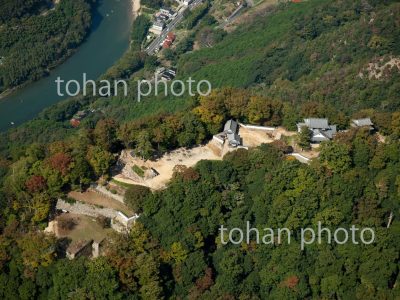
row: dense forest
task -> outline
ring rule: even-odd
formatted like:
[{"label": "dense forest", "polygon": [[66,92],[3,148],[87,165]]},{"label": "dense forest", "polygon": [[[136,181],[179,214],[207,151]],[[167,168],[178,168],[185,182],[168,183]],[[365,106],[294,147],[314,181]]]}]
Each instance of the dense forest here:
[{"label": "dense forest", "polygon": [[[284,125],[291,129],[302,118],[309,115],[328,116],[341,124],[345,123],[344,116],[351,116],[361,110],[374,108],[375,122],[391,123],[387,115],[399,108],[398,96],[400,92],[399,79],[400,73],[396,67],[385,67],[378,78],[369,74],[369,63],[384,66],[390,57],[399,60],[399,1],[309,1],[304,3],[284,4],[255,15],[252,22],[243,24],[230,34],[222,34],[220,29],[215,29],[215,19],[207,13],[194,28],[194,33],[180,41],[174,50],[167,52],[172,62],[178,64],[178,79],[185,80],[189,76],[197,80],[208,78],[214,87],[234,86],[247,89],[249,93],[284,103],[286,113],[293,120],[285,120]],[[75,132],[69,124],[69,120],[76,111],[90,107],[103,111],[104,115],[94,114],[85,120],[87,126],[93,128],[99,118],[106,116],[122,123],[160,113],[169,113],[189,109],[193,106],[193,99],[185,95],[181,97],[150,97],[140,103],[135,102],[136,93],[132,92],[126,97],[113,97],[108,99],[92,97],[77,97],[46,109],[37,120],[31,121],[0,138],[4,141],[0,146],[7,147],[9,138],[27,144],[39,137],[39,141],[53,141]],[[138,79],[152,75],[157,65],[154,59],[141,53],[137,46],[140,39],[148,26],[148,20],[144,16],[134,21],[133,30],[134,46],[103,78],[131,78],[129,90],[135,92]],[[191,51],[194,40],[214,46]],[[305,35],[307,23],[315,32],[312,36]],[[384,46],[378,41],[387,41]],[[341,122],[335,120],[341,117]]]},{"label": "dense forest", "polygon": [[[130,234],[114,236],[106,256],[95,260],[82,259],[71,261],[57,257],[57,241],[36,231],[26,232],[29,227],[45,222],[51,197],[57,194],[64,183],[83,184],[91,173],[102,174],[113,157],[104,150],[112,145],[101,145],[101,131],[112,128],[112,122],[100,124],[93,134],[98,145],[91,145],[83,134],[79,140],[54,143],[45,148],[33,144],[19,161],[9,167],[14,171],[5,178],[4,190],[7,208],[3,208],[0,265],[0,296],[5,299],[67,299],[71,298],[100,299],[151,299],[172,298],[207,299],[296,299],[313,298],[342,299],[396,299],[400,294],[398,278],[399,270],[399,224],[396,220],[387,228],[390,213],[399,214],[400,145],[397,138],[381,145],[367,130],[351,131],[322,146],[321,159],[308,166],[287,158],[275,145],[265,145],[250,151],[240,150],[226,156],[223,161],[202,161],[194,168],[179,168],[167,189],[156,193],[146,193],[134,187],[130,193],[133,204],[143,214]],[[287,227],[296,232],[303,226],[314,226],[319,221],[329,228],[357,226],[375,228],[376,240],[372,245],[334,244],[323,243],[308,246],[301,252],[297,234],[292,244],[268,245],[247,244],[237,245],[222,245],[218,233],[220,223],[230,227],[245,228],[244,220],[249,220],[253,226],[274,228]],[[112,137],[112,130],[106,135]]]},{"label": "dense forest", "polygon": [[0,23],[4,23],[14,18],[20,18],[25,15],[29,16],[37,13],[43,9],[47,9],[51,1],[47,0],[2,0],[0,3],[0,9],[1,13],[0,18]]},{"label": "dense forest", "polygon": [[200,79],[207,78],[217,87],[225,86],[248,87],[253,88],[264,94],[293,103],[297,103],[312,100],[332,104],[344,111],[352,111],[363,108],[380,108],[391,110],[399,107],[398,96],[400,92],[398,69],[388,67],[381,78],[370,77],[367,70],[370,62],[382,66],[391,58],[400,56],[400,3],[396,1],[333,1],[323,0],[297,4],[286,4],[255,18],[254,22],[244,24],[214,47],[188,53],[179,60],[178,69],[185,75]]},{"label": "dense forest", "polygon": [[[125,99],[119,97],[103,98],[77,96],[47,109],[34,120],[0,135],[0,299],[334,299],[396,299],[400,297],[400,222],[400,140],[399,73],[395,68],[385,70],[380,78],[368,75],[368,63],[399,57],[399,1],[316,1],[302,3],[282,4],[256,17],[252,23],[241,25],[231,34],[221,33],[206,6],[196,11],[201,17],[187,25],[195,30],[181,46],[171,50],[170,56],[178,63],[178,78],[208,78],[216,88],[208,97],[199,96],[178,98],[158,97],[137,103],[133,92]],[[72,261],[65,258],[59,241],[43,232],[52,214],[56,200],[72,190],[82,190],[97,179],[108,180],[121,149],[129,149],[147,159],[180,147],[190,147],[207,142],[230,117],[246,123],[293,128],[304,117],[326,117],[343,131],[333,141],[321,144],[320,157],[307,166],[286,155],[287,145],[282,141],[247,150],[241,149],[226,155],[222,161],[201,161],[193,168],[177,166],[172,180],[164,190],[155,192],[139,186],[130,186],[125,196],[126,205],[141,215],[130,234],[114,234],[108,242],[106,255],[97,259],[80,258]],[[150,22],[145,16],[135,19],[132,32],[132,48],[101,78],[105,79],[130,78],[131,89],[135,90],[135,80],[153,72],[158,62],[140,51],[140,46]],[[318,220],[327,228],[371,227],[377,237],[372,245],[326,243],[308,245],[303,251],[299,246],[299,229],[305,227],[316,227]],[[287,227],[294,232],[292,243],[222,245],[218,230],[221,225],[245,229],[246,221],[258,229]],[[350,119],[370,116],[384,140],[366,129],[349,129]],[[221,34],[212,46],[190,51],[194,40],[203,39],[206,34]],[[69,122],[76,112],[88,108],[95,109],[74,129]],[[23,11],[15,16],[27,16]]]},{"label": "dense forest", "polygon": [[83,41],[89,30],[91,23],[91,8],[93,0],[63,0],[53,8],[46,6],[47,1],[34,1],[0,1],[1,14],[0,41],[0,92],[17,86],[29,81],[37,80],[47,74],[49,69],[64,59]]}]

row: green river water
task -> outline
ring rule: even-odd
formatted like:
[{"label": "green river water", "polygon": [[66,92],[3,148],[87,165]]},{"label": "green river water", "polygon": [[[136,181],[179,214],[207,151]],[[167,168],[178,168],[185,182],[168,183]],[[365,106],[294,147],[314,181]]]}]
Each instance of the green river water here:
[{"label": "green river water", "polygon": [[80,81],[82,80],[82,74],[86,73],[88,79],[96,79],[117,61],[127,49],[129,45],[129,38],[131,30],[132,16],[131,0],[101,0],[97,7],[93,19],[92,29],[86,41],[78,48],[76,52],[61,65],[51,71],[49,76],[33,83],[31,83],[8,96],[0,100],[0,130],[3,131],[11,127],[16,126],[28,120],[35,118],[36,115],[45,108],[66,98],[57,96],[57,92],[55,80],[59,76],[65,80],[69,80],[74,79]]}]

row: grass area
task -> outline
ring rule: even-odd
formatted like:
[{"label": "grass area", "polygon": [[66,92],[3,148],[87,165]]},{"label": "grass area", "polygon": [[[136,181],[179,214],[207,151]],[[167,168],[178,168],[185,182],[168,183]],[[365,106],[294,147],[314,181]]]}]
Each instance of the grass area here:
[{"label": "grass area", "polygon": [[224,22],[224,21],[236,8],[236,6],[234,2],[221,0],[215,0],[211,9],[211,14],[220,22]]},{"label": "grass area", "polygon": [[281,140],[285,142],[287,144],[293,146],[295,146],[297,143],[298,136],[296,135],[290,136],[282,135]]},{"label": "grass area", "polygon": [[141,6],[141,12],[142,14],[153,15],[157,10],[143,6]]},{"label": "grass area", "polygon": [[89,217],[87,216],[68,213],[69,214],[63,214],[58,217],[57,216],[57,220],[72,220],[75,224],[72,229],[68,230],[61,230],[59,227],[59,235],[62,237],[69,237],[72,241],[87,240],[93,239],[94,240],[100,240],[107,236],[113,230],[109,228],[104,228],[97,222],[95,218]]},{"label": "grass area", "polygon": [[118,181],[114,179],[113,179],[110,181],[114,184],[123,188],[127,188],[126,189],[132,186],[135,186],[132,184],[130,184],[123,182]]},{"label": "grass area", "polygon": [[276,4],[280,1],[274,0],[254,0],[253,3],[254,1],[254,6],[256,6],[262,3],[271,4],[269,5],[273,4]]},{"label": "grass area", "polygon": [[135,166],[132,166],[132,170],[139,176],[143,178],[144,176],[144,170],[138,166],[137,165],[133,165]]}]

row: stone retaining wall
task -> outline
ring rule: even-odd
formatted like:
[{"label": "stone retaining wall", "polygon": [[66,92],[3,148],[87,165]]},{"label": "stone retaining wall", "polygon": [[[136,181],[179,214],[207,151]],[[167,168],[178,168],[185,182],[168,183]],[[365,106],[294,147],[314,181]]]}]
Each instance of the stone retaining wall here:
[{"label": "stone retaining wall", "polygon": [[106,197],[119,201],[119,202],[124,203],[124,197],[120,195],[111,193],[111,192],[104,187],[96,184],[92,184],[91,187],[91,189],[95,192],[99,193]]},{"label": "stone retaining wall", "polygon": [[83,203],[78,201],[73,204],[71,204],[61,199],[58,199],[57,203],[56,208],[60,210],[64,210],[69,212],[72,213],[85,215],[93,217],[103,216],[111,219],[117,216],[119,212],[110,208],[103,208],[97,207],[93,205]]},{"label": "stone retaining wall", "polygon": [[239,123],[239,125],[247,129],[263,130],[266,131],[273,131],[277,129],[274,127],[263,126],[251,125]]}]

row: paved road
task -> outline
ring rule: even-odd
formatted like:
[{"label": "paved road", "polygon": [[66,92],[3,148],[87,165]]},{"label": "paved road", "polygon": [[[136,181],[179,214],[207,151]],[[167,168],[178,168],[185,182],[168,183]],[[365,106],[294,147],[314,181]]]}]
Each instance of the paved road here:
[{"label": "paved road", "polygon": [[293,153],[291,154],[288,155],[295,157],[299,162],[306,164],[310,164],[311,159],[308,158],[298,153]]},{"label": "paved road", "polygon": [[202,2],[202,0],[194,0],[193,3],[181,10],[178,14],[167,26],[162,32],[160,36],[155,39],[146,49],[146,53],[150,55],[153,55],[157,48],[158,50],[161,43],[166,37],[168,33],[175,29],[178,24],[183,20],[184,16],[184,12],[188,9],[192,10],[194,8]]},{"label": "paved road", "polygon": [[254,4],[253,0],[246,0],[246,2],[241,4],[238,8],[236,8],[234,12],[220,25],[219,24],[219,28],[223,28],[230,23],[236,19],[240,14],[241,10],[247,7],[253,7],[254,5]]}]

